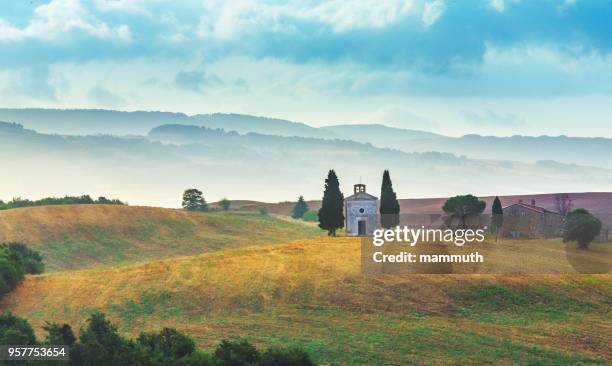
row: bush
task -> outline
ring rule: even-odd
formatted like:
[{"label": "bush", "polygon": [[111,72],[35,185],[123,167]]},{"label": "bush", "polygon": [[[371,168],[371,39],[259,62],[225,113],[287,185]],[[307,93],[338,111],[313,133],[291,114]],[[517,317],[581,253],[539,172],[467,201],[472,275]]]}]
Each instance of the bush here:
[{"label": "bush", "polygon": [[268,215],[268,209],[265,207],[260,207],[259,209],[259,213],[262,215]]},{"label": "bush", "polygon": [[256,348],[246,340],[234,341],[223,340],[217,347],[214,353],[216,364],[219,366],[247,366],[255,364],[258,358],[259,354]]},{"label": "bush", "polygon": [[219,200],[219,205],[224,211],[228,211],[231,205],[231,201],[226,198],[223,198],[220,202]]},{"label": "bush", "polygon": [[314,222],[318,222],[318,212],[315,210],[309,210],[303,215],[302,219],[305,221]]},{"label": "bush", "polygon": [[42,256],[38,253],[32,250],[24,244],[14,243],[2,244],[8,247],[9,250],[20,254],[25,269],[25,273],[30,274],[39,274],[44,272],[44,264],[42,261]]},{"label": "bush", "polygon": [[27,320],[16,316],[10,312],[0,315],[0,345],[32,345],[36,344],[36,340],[34,332]]},{"label": "bush", "polygon": [[569,212],[566,218],[563,233],[563,242],[571,241],[575,241],[578,243],[578,247],[582,249],[587,249],[589,245],[601,231],[602,225],[601,221],[585,209],[579,208]]},{"label": "bush", "polygon": [[44,343],[51,345],[67,345],[71,347],[75,344],[76,338],[73,332],[71,327],[67,324],[47,323],[43,328],[47,333]]},{"label": "bush", "polygon": [[[165,328],[158,333],[141,333],[136,341],[125,338],[118,334],[117,328],[101,312],[94,312],[90,317],[77,340],[70,326],[66,324],[48,323],[43,327],[47,334],[42,344],[53,345],[69,345],[70,365],[77,366],[115,365],[120,366],[142,365],[151,366],[313,366],[316,365],[303,349],[296,347],[285,348],[273,347],[261,353],[252,344],[245,340],[232,341],[224,340],[218,345],[213,354],[197,349],[193,340],[175,329]],[[0,345],[33,345],[37,344],[35,335],[32,328],[26,319],[20,318],[9,312],[0,315]],[[49,362],[48,364],[59,365],[65,363],[59,362]]]},{"label": "bush", "polygon": [[315,364],[308,353],[299,347],[285,348],[287,349],[279,348],[271,348],[262,353],[257,364],[259,366],[314,366]]},{"label": "bush", "polygon": [[138,338],[137,342],[144,350],[147,353],[152,365],[165,365],[174,364],[180,360],[185,361],[196,350],[195,343],[192,339],[172,328],[164,328],[158,333],[142,333]]}]

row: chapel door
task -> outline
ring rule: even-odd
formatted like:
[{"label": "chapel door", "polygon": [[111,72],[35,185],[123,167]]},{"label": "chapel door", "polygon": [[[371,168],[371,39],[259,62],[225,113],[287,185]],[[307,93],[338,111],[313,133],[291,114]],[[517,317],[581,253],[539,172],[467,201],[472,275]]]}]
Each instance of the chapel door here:
[{"label": "chapel door", "polygon": [[366,234],[366,221],[364,220],[359,220],[358,223],[358,235],[363,236],[367,235]]}]

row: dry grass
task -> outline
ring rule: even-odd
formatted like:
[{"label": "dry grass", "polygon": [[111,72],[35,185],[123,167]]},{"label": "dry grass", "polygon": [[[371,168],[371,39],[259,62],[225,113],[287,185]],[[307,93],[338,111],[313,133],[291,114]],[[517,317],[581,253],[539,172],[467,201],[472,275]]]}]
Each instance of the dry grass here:
[{"label": "dry grass", "polygon": [[284,221],[273,217],[254,214],[220,213],[199,213],[159,208],[109,205],[67,205],[34,207],[0,211],[0,242],[20,242],[28,244],[45,256],[47,271],[88,268],[102,265],[106,266],[146,260],[196,254],[227,248],[292,240],[321,234],[321,230],[295,222]]},{"label": "dry grass", "polygon": [[[360,273],[360,244],[358,239],[325,237],[260,247],[240,248],[121,267],[49,274],[30,277],[3,301],[0,307],[28,317],[39,332],[46,319],[81,325],[89,312],[94,309],[104,310],[120,323],[122,331],[132,334],[162,326],[172,326],[191,334],[201,345],[209,347],[223,337],[247,336],[259,344],[297,343],[307,348],[319,361],[332,364],[473,363],[482,361],[499,364],[531,363],[550,364],[605,364],[612,356],[609,346],[612,342],[609,312],[612,301],[611,275],[491,275],[387,275],[365,276]],[[506,256],[518,260],[514,245],[539,244],[512,242],[507,245]],[[563,251],[560,242],[549,241],[542,244],[542,254],[548,253],[556,245]]]}]

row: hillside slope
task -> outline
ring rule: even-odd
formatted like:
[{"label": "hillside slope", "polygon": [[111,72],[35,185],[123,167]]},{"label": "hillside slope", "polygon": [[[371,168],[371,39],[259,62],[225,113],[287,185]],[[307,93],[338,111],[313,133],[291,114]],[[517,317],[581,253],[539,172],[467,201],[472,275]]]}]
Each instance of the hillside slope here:
[{"label": "hillside slope", "polygon": [[[121,267],[31,276],[0,304],[0,310],[10,310],[28,318],[39,331],[46,319],[81,325],[88,313],[95,309],[104,310],[120,324],[121,331],[131,334],[170,325],[190,334],[203,346],[210,347],[222,338],[246,337],[261,345],[296,343],[306,348],[321,364],[473,364],[477,362],[501,365],[521,364],[605,364],[612,356],[608,346],[612,341],[608,316],[612,299],[612,277],[608,275],[467,275],[463,276],[443,275],[363,276],[360,272],[360,243],[359,239],[326,237],[274,245],[236,249]],[[513,246],[507,253],[519,253]],[[558,242],[543,243],[549,248]]]},{"label": "hillside slope", "polygon": [[109,205],[65,205],[32,207],[0,211],[0,242],[20,242],[28,244],[45,256],[47,271],[84,268],[183,255],[196,254],[220,249],[298,239],[321,234],[319,229],[297,223],[257,214],[211,213],[198,213],[159,208]]}]

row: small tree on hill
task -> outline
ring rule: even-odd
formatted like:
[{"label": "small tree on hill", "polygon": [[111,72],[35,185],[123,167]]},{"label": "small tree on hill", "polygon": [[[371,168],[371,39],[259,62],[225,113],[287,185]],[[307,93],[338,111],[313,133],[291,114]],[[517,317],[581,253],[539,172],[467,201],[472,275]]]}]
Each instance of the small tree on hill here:
[{"label": "small tree on hill", "polygon": [[449,215],[460,220],[462,229],[466,229],[466,219],[470,216],[476,216],[481,214],[484,210],[486,206],[485,202],[470,194],[466,195],[459,195],[448,199],[443,206],[442,210]]},{"label": "small tree on hill", "polygon": [[185,191],[183,195],[182,206],[185,210],[192,211],[208,211],[208,206],[205,200],[202,195],[202,191],[194,188],[193,189],[189,189]]},{"label": "small tree on hill", "polygon": [[325,188],[321,207],[318,213],[319,223],[319,227],[325,230],[328,230],[328,235],[336,236],[336,230],[340,228],[344,227],[344,216],[343,212],[344,202],[344,197],[340,189],[338,179],[334,170],[330,170],[327,178],[325,181]]},{"label": "small tree on hill", "polygon": [[584,208],[579,208],[570,212],[566,217],[563,233],[563,242],[576,241],[580,249],[588,249],[589,244],[599,235],[602,227],[601,221]]},{"label": "small tree on hill", "polygon": [[292,212],[292,217],[296,219],[301,218],[303,217],[305,213],[309,210],[309,208],[303,197],[304,196],[299,196],[298,200],[295,205]]},{"label": "small tree on hill", "polygon": [[379,211],[381,215],[381,225],[385,228],[391,228],[399,225],[399,217],[400,207],[395,193],[393,189],[389,171],[385,170],[383,174],[381,189],[380,207]]},{"label": "small tree on hill", "polygon": [[493,202],[491,214],[491,231],[496,237],[497,240],[500,234],[503,223],[503,211],[501,203],[498,196],[496,196]]},{"label": "small tree on hill", "polygon": [[226,198],[223,198],[220,202],[219,200],[219,205],[224,211],[228,211],[231,205],[231,201]]}]

